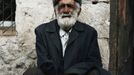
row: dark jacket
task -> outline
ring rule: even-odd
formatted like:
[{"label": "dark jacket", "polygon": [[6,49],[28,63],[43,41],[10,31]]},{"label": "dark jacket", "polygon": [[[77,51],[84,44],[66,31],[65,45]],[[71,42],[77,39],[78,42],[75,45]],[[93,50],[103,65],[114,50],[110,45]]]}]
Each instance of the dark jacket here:
[{"label": "dark jacket", "polygon": [[36,38],[36,42],[37,60],[38,66],[42,71],[48,75],[62,75],[70,73],[74,73],[80,75],[84,75],[90,70],[95,67],[100,67],[102,66],[100,53],[99,50],[97,39],[97,33],[95,29],[90,26],[85,24],[78,21],[77,21],[73,27],[71,32],[69,36],[69,40],[66,48],[64,57],[63,58],[62,51],[62,47],[60,38],[59,33],[59,27],[57,24],[57,20],[54,20],[48,23],[44,24],[43,24],[39,26],[35,29]]}]

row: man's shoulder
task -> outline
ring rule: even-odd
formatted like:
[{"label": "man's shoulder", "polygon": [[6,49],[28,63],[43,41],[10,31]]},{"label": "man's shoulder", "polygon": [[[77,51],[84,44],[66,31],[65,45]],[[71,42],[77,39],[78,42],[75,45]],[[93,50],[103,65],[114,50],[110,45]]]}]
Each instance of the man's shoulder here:
[{"label": "man's shoulder", "polygon": [[78,23],[80,26],[81,27],[85,30],[88,31],[96,31],[96,29],[90,25],[83,22],[78,21]]},{"label": "man's shoulder", "polygon": [[35,30],[43,30],[43,31],[48,28],[52,26],[52,24],[53,26],[56,20],[52,20],[52,21],[45,23],[43,23],[36,27]]}]

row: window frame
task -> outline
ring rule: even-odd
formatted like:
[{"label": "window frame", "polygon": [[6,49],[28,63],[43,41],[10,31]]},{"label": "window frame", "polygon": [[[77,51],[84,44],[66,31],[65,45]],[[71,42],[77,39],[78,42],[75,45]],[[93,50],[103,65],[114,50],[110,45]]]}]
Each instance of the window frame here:
[{"label": "window frame", "polygon": [[[17,32],[16,31],[15,15],[16,9],[16,0],[9,0],[11,1],[6,3],[6,0],[1,0],[1,3],[0,4],[2,4],[0,8],[3,8],[0,10],[0,12],[1,10],[0,15],[2,19],[0,19],[0,36],[15,36]],[[10,13],[7,12],[8,10],[9,12]],[[4,16],[7,15],[9,16]]]}]

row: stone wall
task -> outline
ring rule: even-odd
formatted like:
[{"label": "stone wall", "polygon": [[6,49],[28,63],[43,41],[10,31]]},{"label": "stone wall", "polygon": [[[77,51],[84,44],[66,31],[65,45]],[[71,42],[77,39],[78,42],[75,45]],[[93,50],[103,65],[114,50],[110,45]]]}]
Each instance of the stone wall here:
[{"label": "stone wall", "polygon": [[[16,28],[17,32],[16,36],[0,36],[0,75],[22,75],[25,70],[29,67],[36,65],[36,61],[35,42],[35,37],[34,30],[39,24],[49,22],[49,21],[54,19],[54,15],[53,8],[51,0],[16,0],[17,7],[16,10]],[[94,27],[98,32],[98,40],[100,48],[102,58],[103,62],[103,67],[106,69],[108,69],[109,59],[109,49],[108,45],[109,33],[109,26],[110,8],[109,0],[83,0],[82,10],[79,20],[88,24]]]}]

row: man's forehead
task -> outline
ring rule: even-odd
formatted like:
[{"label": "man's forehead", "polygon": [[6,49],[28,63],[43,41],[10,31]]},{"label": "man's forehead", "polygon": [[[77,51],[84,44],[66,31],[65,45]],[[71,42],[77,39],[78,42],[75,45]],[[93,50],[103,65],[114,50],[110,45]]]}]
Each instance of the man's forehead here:
[{"label": "man's forehead", "polygon": [[74,0],[58,0],[61,2],[74,2]]},{"label": "man's forehead", "polygon": [[72,0],[59,0],[59,2],[66,3],[72,3],[76,1]]}]

